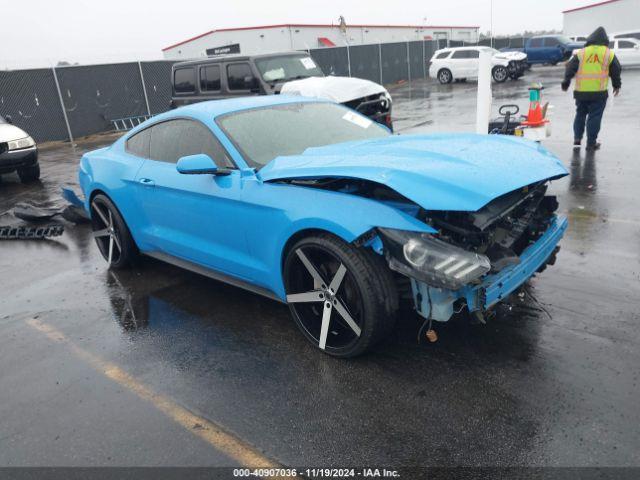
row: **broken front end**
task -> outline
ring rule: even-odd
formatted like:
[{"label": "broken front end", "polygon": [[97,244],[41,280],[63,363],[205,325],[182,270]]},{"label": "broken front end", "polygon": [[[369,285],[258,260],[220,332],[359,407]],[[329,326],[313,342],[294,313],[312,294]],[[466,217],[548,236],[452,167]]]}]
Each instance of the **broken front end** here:
[{"label": "broken front end", "polygon": [[392,101],[390,95],[386,92],[381,92],[342,103],[346,106],[356,111],[385,126],[393,132],[393,127],[391,113]]},{"label": "broken front end", "polygon": [[425,222],[439,231],[437,235],[378,228],[382,246],[389,268],[411,279],[411,291],[417,312],[424,317],[439,321],[447,321],[453,314],[466,306],[470,312],[483,312],[505,298],[548,264],[554,264],[559,241],[567,227],[567,219],[556,215],[558,203],[555,197],[546,195],[547,185],[541,182],[507,194],[497,198],[476,212],[419,212]]}]

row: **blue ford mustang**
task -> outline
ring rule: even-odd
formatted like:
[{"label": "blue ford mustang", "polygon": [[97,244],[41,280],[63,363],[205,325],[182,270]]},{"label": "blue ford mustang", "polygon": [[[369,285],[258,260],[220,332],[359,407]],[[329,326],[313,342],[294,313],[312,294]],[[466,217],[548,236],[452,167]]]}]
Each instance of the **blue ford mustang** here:
[{"label": "blue ford mustang", "polygon": [[446,134],[394,136],[385,128],[338,104],[298,97],[260,96],[200,103],[176,109],[145,122],[109,147],[83,155],[79,177],[98,247],[112,269],[130,266],[138,254],[145,254],[288,303],[294,319],[307,339],[326,353],[343,358],[360,354],[384,337],[393,326],[400,298],[412,297],[416,311],[427,320],[444,321],[463,308],[479,316],[552,261],[568,221],[555,215],[557,200],[545,193],[549,182],[568,174],[558,159],[539,145],[513,137],[464,134]]}]

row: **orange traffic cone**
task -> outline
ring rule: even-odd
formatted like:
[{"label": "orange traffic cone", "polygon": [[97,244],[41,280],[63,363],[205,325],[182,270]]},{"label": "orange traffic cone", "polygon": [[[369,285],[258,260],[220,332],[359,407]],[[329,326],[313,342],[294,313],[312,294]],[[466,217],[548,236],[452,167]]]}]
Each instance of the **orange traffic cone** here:
[{"label": "orange traffic cone", "polygon": [[530,103],[528,115],[526,120],[521,123],[530,127],[540,127],[547,123],[548,123],[540,103],[541,92],[542,86],[539,84],[534,84],[529,88],[530,94]]}]

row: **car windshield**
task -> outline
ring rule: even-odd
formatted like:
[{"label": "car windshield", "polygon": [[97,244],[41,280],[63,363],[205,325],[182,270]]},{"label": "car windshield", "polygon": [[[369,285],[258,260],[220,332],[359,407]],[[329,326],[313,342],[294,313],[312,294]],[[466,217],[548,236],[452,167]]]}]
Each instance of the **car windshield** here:
[{"label": "car windshield", "polygon": [[274,82],[282,82],[310,77],[324,76],[324,74],[311,57],[307,56],[278,56],[276,57],[269,57],[256,59],[255,63],[264,81],[269,83]]},{"label": "car windshield", "polygon": [[384,137],[391,135],[389,131],[375,122],[345,107],[330,103],[291,103],[260,108],[227,114],[217,119],[219,125],[243,155],[250,167],[259,169],[275,158],[281,156],[297,155],[309,148],[346,142]]},{"label": "car windshield", "polygon": [[556,37],[560,43],[573,43],[571,39],[565,36],[564,36],[561,35]]},{"label": "car windshield", "polygon": [[6,123],[5,119],[1,116],[3,115],[0,115],[0,124]]}]

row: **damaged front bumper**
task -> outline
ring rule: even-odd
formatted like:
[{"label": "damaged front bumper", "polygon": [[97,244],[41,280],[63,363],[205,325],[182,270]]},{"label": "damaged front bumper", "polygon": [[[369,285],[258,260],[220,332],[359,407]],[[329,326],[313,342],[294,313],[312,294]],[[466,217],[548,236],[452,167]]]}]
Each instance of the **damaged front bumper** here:
[{"label": "damaged front bumper", "polygon": [[447,321],[454,314],[454,303],[460,299],[465,299],[469,312],[486,310],[507,297],[530,278],[537,271],[546,264],[554,252],[568,225],[567,218],[556,216],[545,233],[533,244],[526,248],[520,256],[518,264],[507,266],[498,273],[486,275],[480,284],[474,285],[467,285],[455,291],[430,286],[425,283],[411,279],[412,288],[416,309],[421,316],[439,321]]}]

